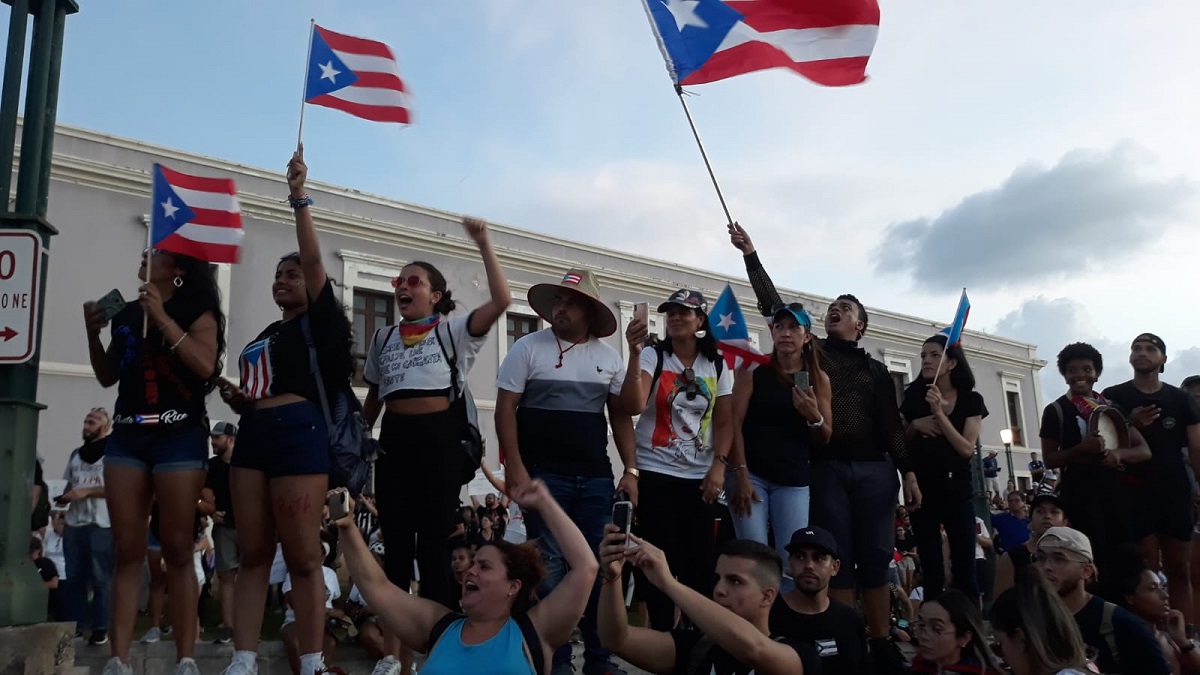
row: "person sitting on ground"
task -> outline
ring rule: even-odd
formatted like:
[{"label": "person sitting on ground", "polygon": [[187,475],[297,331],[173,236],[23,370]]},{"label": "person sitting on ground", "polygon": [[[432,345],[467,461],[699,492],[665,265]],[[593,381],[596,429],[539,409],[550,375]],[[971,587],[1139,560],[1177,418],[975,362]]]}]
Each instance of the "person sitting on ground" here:
[{"label": "person sitting on ground", "polygon": [[1095,671],[1086,654],[1086,648],[1075,621],[1052,587],[1036,575],[1023,575],[1015,586],[999,594],[992,605],[990,617],[996,640],[1006,664],[1014,675],[1084,675]]},{"label": "person sitting on ground", "polygon": [[[509,496],[523,508],[538,513],[564,555],[569,570],[552,592],[532,606],[533,596],[545,572],[538,549],[533,543],[516,545],[500,540],[479,548],[462,584],[462,613],[457,613],[434,601],[414,596],[390,583],[382,569],[373,560],[360,536],[343,536],[345,559],[364,599],[405,644],[429,655],[420,671],[425,675],[452,675],[478,671],[480,664],[488,664],[489,672],[547,674],[553,650],[566,643],[585,608],[599,566],[584,537],[540,480],[531,480],[512,488]],[[346,535],[355,528],[352,517],[339,518],[337,525]]]},{"label": "person sitting on ground", "polygon": [[1037,542],[1049,528],[1069,526],[1069,522],[1065,516],[1062,501],[1054,490],[1043,490],[1031,501],[1031,517],[1029,526],[1032,536],[1023,544],[1005,551],[997,560],[992,592],[994,597],[1013,587],[1022,576],[1031,572],[1036,574],[1036,567],[1031,564],[1033,556],[1037,548]]},{"label": "person sitting on ground", "polygon": [[43,545],[42,540],[33,535],[30,540],[30,558],[49,592],[48,599],[47,614],[52,620],[56,612],[59,581],[59,573],[53,561],[43,555]]},{"label": "person sitting on ground", "polygon": [[1016,548],[1028,541],[1030,537],[1028,511],[1024,498],[1020,492],[1013,491],[1007,495],[1006,500],[1008,511],[991,516],[991,524],[996,533],[996,544],[998,553]]},{"label": "person sitting on ground", "polygon": [[459,540],[451,543],[451,571],[453,575],[453,581],[456,587],[451,589],[451,607],[456,608],[461,606],[462,586],[473,559],[475,549],[464,541]]},{"label": "person sitting on ground", "polygon": [[918,654],[913,660],[911,673],[977,673],[983,675],[1000,675],[1000,670],[995,667],[989,649],[984,641],[983,622],[976,598],[970,597],[955,589],[942,592],[937,598],[923,603],[914,626],[918,641]]},{"label": "person sitting on ground", "polygon": [[[716,563],[717,580],[711,601],[673,578],[662,551],[637,536],[623,534],[617,526],[609,524],[599,552],[605,575],[599,606],[598,630],[602,644],[616,655],[638,667],[654,673],[689,675],[754,672],[760,675],[801,675],[806,671],[800,653],[807,650],[810,670],[817,668],[815,653],[799,641],[787,638],[771,639],[768,619],[782,582],[782,564],[773,548],[751,540],[732,540],[722,549]],[[667,632],[629,626],[621,580],[623,564],[628,560],[690,619],[695,628],[680,628]]]},{"label": "person sitting on ground", "polygon": [[1133,544],[1118,548],[1111,570],[1114,577],[1108,585],[1108,599],[1126,609],[1145,622],[1148,628],[1153,631],[1174,675],[1195,675],[1200,672],[1200,651],[1195,643],[1188,639],[1184,615],[1180,610],[1172,608],[1167,588],[1156,572],[1148,568],[1140,551]]}]

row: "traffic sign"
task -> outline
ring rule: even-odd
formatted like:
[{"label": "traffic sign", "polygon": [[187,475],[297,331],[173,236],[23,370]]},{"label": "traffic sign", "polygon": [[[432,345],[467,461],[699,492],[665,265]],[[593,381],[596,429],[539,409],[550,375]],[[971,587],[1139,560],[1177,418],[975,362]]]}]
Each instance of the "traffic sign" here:
[{"label": "traffic sign", "polygon": [[36,233],[19,230],[0,230],[0,364],[13,364],[22,363],[32,358],[37,349],[37,319],[41,296],[40,281],[41,241]]}]

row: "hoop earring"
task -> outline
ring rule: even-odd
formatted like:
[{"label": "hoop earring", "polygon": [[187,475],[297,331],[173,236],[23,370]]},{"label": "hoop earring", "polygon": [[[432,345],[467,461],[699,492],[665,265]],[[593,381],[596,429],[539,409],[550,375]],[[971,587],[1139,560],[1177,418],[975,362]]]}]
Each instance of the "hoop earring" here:
[{"label": "hoop earring", "polygon": [[176,288],[181,288],[184,282],[182,277],[177,275],[173,278],[173,283]]},{"label": "hoop earring", "polygon": [[698,339],[702,339],[708,335],[707,331],[703,330],[699,330],[694,333],[695,338]]}]

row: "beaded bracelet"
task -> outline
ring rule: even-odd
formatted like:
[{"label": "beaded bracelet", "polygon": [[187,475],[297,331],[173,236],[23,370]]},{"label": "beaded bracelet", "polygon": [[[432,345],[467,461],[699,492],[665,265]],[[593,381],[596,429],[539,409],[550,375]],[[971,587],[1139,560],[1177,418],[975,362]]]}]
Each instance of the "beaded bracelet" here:
[{"label": "beaded bracelet", "polygon": [[313,198],[306,194],[299,198],[288,198],[288,202],[291,207],[296,210],[310,206],[314,204]]}]

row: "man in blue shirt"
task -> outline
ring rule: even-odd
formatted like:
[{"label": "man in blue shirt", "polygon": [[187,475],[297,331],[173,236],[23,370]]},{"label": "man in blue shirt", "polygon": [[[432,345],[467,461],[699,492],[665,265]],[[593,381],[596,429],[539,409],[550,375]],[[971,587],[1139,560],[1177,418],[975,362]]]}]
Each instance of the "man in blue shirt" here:
[{"label": "man in blue shirt", "polygon": [[1007,496],[1008,512],[1000,514],[993,515],[991,519],[993,528],[996,530],[997,548],[998,553],[1014,549],[1028,541],[1030,534],[1027,506],[1020,492],[1014,491]]},{"label": "man in blue shirt", "polygon": [[997,457],[997,452],[993,450],[988,452],[982,462],[985,480],[985,487],[987,494],[989,503],[991,503],[1001,495],[1000,485],[998,479],[1000,469]]}]

